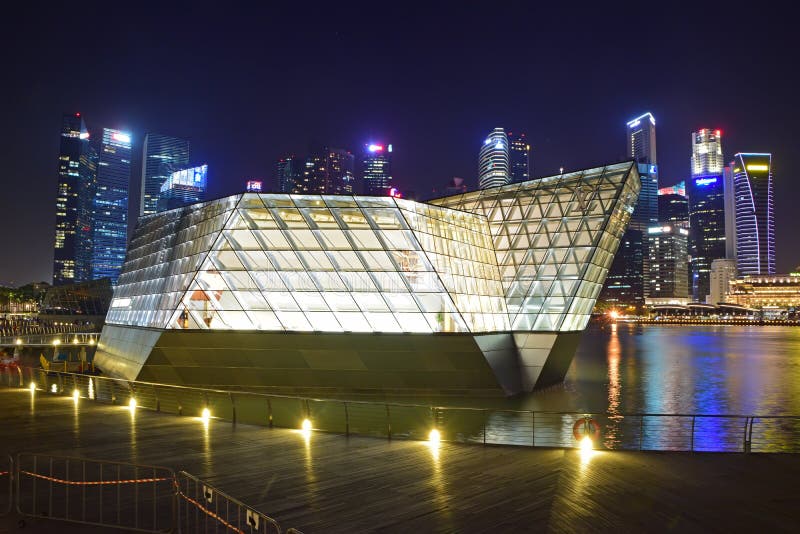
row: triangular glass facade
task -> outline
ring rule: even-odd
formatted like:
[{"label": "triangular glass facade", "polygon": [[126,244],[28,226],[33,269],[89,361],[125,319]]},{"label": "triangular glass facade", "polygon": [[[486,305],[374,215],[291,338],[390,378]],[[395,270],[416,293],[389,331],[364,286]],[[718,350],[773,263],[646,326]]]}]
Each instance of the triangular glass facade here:
[{"label": "triangular glass facade", "polygon": [[106,320],[110,324],[169,329],[352,332],[432,332],[565,331],[583,329],[637,198],[638,184],[632,164],[623,164],[443,198],[426,204],[387,197],[318,196],[246,193],[145,217],[138,226]]}]

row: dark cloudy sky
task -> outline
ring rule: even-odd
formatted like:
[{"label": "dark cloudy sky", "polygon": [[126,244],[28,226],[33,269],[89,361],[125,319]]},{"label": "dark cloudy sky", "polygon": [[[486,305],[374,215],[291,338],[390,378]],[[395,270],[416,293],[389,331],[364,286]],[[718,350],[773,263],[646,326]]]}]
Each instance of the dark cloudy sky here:
[{"label": "dark cloudy sky", "polygon": [[257,8],[238,1],[203,4],[124,2],[42,4],[4,15],[0,88],[6,116],[2,140],[2,192],[0,196],[0,284],[51,279],[58,137],[62,112],[82,112],[91,130],[106,127],[127,129],[135,133],[134,186],[138,188],[142,137],[149,131],[190,138],[193,161],[209,163],[212,197],[240,191],[248,177],[269,177],[273,160],[284,151],[304,153],[310,142],[356,149],[368,141],[379,140],[394,145],[394,177],[401,188],[426,192],[456,175],[476,183],[477,152],[484,135],[495,126],[527,132],[533,146],[534,176],[624,159],[624,122],[646,110],[657,116],[658,155],[663,185],[670,185],[689,174],[690,132],[701,127],[721,128],[726,158],[739,151],[773,152],[776,187],[778,270],[786,272],[800,263],[800,233],[795,230],[793,211],[800,200],[800,180],[795,172],[800,144],[794,130],[798,123],[796,17],[761,5],[743,10],[731,4],[698,3],[655,8],[644,2],[617,7],[601,1],[586,9],[575,3],[552,3],[564,7],[542,8],[537,3],[508,1],[474,3],[340,2],[259,2]]}]

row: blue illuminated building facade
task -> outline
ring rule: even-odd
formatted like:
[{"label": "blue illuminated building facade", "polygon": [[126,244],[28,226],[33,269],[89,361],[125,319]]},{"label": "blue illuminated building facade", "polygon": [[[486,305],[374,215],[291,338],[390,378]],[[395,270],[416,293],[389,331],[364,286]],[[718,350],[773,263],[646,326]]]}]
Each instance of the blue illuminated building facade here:
[{"label": "blue illuminated building facade", "polygon": [[741,275],[770,275],[776,273],[775,254],[775,234],[774,201],[771,158],[771,153],[740,153],[735,155],[733,166],[733,180],[735,196],[735,218],[737,271]]},{"label": "blue illuminated building facade", "polygon": [[148,215],[158,212],[158,200],[162,185],[169,179],[173,172],[189,167],[189,141],[171,136],[150,133],[145,136],[143,147],[140,215]]},{"label": "blue illuminated building facade", "polygon": [[131,173],[131,155],[132,141],[130,133],[112,129],[104,128],[100,145],[95,194],[93,200],[93,213],[91,279],[109,277],[115,284],[125,258],[128,226],[128,204]]},{"label": "blue illuminated building facade", "polygon": [[179,170],[171,173],[166,182],[161,186],[157,202],[158,212],[164,211],[181,207],[204,200],[207,184],[208,165],[203,165]]},{"label": "blue illuminated building facade", "polygon": [[722,153],[720,130],[702,129],[692,134],[692,156],[691,161],[692,175],[685,186],[689,200],[689,218],[690,222],[689,243],[692,271],[692,296],[695,301],[704,302],[710,292],[710,273],[713,260],[726,258],[725,207],[725,196],[723,175],[724,161]]}]

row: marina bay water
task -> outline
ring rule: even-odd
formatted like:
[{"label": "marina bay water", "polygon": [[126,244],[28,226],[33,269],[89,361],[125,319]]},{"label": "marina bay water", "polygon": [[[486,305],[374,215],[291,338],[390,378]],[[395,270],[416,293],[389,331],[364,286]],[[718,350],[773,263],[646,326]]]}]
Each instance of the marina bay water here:
[{"label": "marina bay water", "polygon": [[738,414],[749,415],[800,415],[800,328],[757,326],[657,326],[620,323],[602,328],[591,325],[586,331],[563,384],[510,401],[522,409],[631,413]]}]

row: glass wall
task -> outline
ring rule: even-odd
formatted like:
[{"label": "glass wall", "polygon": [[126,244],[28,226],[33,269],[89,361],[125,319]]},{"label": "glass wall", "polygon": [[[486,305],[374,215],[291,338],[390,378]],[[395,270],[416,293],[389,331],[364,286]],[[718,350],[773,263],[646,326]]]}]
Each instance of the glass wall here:
[{"label": "glass wall", "polygon": [[106,319],[111,324],[177,329],[216,329],[351,332],[467,332],[580,330],[584,327],[636,200],[639,182],[630,163],[449,197],[427,204],[385,197],[315,196],[247,193],[142,218]]}]

